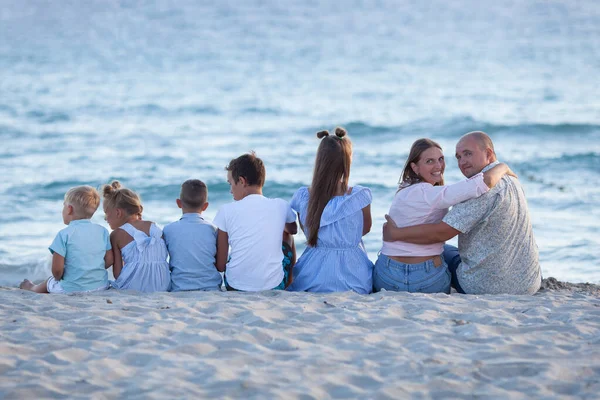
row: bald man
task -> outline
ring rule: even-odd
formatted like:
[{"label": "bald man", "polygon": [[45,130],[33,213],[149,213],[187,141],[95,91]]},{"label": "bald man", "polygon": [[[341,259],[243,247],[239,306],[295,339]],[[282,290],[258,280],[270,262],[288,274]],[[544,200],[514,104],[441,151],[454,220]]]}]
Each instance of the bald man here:
[{"label": "bald man", "polygon": [[[444,256],[452,274],[452,285],[459,293],[476,294],[534,294],[539,290],[541,283],[541,271],[537,247],[534,237],[524,192],[518,180],[506,174],[499,183],[482,196],[455,205],[440,223],[398,228],[388,216],[383,231],[384,241],[401,241],[418,244],[430,244],[446,241],[458,235],[458,248],[446,245],[444,249]],[[488,170],[498,163],[491,138],[483,132],[477,131],[465,134],[456,145],[456,156],[460,170],[467,178]]]}]

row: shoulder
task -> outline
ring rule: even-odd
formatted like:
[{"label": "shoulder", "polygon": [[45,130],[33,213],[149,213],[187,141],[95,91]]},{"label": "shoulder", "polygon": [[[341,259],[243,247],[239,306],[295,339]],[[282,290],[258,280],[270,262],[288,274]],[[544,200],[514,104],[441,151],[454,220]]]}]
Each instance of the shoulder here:
[{"label": "shoulder", "polygon": [[73,231],[73,227],[71,226],[67,226],[58,231],[56,236],[60,236],[62,237],[66,236]]},{"label": "shoulder", "polygon": [[241,202],[239,201],[244,201],[242,200],[238,201],[236,201],[228,203],[221,205],[217,211],[217,216],[225,214],[229,212]]},{"label": "shoulder", "polygon": [[350,195],[356,195],[362,193],[368,193],[370,196],[371,192],[371,189],[367,187],[360,185],[355,185],[351,188]]},{"label": "shoulder", "polygon": [[216,228],[212,220],[208,218],[204,217],[202,217],[202,218],[200,221],[200,225],[205,226],[207,226],[212,227],[216,229]]},{"label": "shoulder", "polygon": [[417,183],[407,186],[403,187],[394,194],[393,203],[410,201],[417,200],[422,200],[425,194],[430,190],[431,190],[435,187],[430,184],[426,183]]},{"label": "shoulder", "polygon": [[166,224],[163,228],[163,232],[166,233],[177,229],[180,224],[181,221],[179,220]]},{"label": "shoulder", "polygon": [[91,223],[88,228],[91,232],[95,234],[100,235],[103,237],[107,237],[109,236],[109,232],[108,231],[105,227],[95,223]]},{"label": "shoulder", "polygon": [[304,186],[296,190],[292,197],[292,201],[296,200],[307,199],[310,197],[308,187]]},{"label": "shoulder", "polygon": [[150,236],[161,236],[163,232],[162,228],[157,224],[153,222],[148,221],[144,221],[142,222],[147,222],[149,223],[149,227],[148,231],[150,234]]},{"label": "shoulder", "polygon": [[206,229],[208,229],[215,233],[216,233],[218,228],[209,220],[204,220],[201,225],[203,227]]},{"label": "shoulder", "polygon": [[66,226],[57,232],[54,239],[54,243],[60,242],[65,243],[66,243],[72,230],[72,227]]},{"label": "shoulder", "polygon": [[298,188],[295,193],[294,195],[308,195],[309,193],[308,187],[307,186],[303,186],[299,188]]},{"label": "shoulder", "polygon": [[117,228],[110,233],[110,237],[111,241],[116,241],[118,242],[123,239],[127,239],[130,235],[124,230],[120,228]]},{"label": "shoulder", "polygon": [[270,200],[274,201],[277,205],[287,208],[288,207],[290,203],[286,200],[279,198],[274,198]]},{"label": "shoulder", "polygon": [[432,184],[425,182],[418,182],[420,183],[415,183],[406,187],[401,190],[400,189],[400,193],[404,192],[405,194],[424,193],[436,190],[443,187],[444,186],[433,186]]},{"label": "shoulder", "polygon": [[107,232],[108,234],[108,230],[103,226],[99,224],[95,223],[89,223],[90,229],[99,230],[97,231]]},{"label": "shoulder", "polygon": [[372,193],[370,189],[366,187],[360,185],[356,185],[351,188],[350,193],[346,197],[354,200],[360,202],[365,203],[363,207],[365,207],[372,202]]}]

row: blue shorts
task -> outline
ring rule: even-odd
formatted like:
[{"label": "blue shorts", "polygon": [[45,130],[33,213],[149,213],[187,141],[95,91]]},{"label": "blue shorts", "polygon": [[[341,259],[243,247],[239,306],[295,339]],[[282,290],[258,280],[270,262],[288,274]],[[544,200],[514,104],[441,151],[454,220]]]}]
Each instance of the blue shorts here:
[{"label": "blue shorts", "polygon": [[391,291],[401,291],[427,293],[450,293],[451,274],[443,257],[441,257],[441,265],[435,267],[433,259],[417,264],[408,264],[396,261],[383,254],[380,254],[375,265],[373,276],[374,291],[377,292],[383,289]]}]

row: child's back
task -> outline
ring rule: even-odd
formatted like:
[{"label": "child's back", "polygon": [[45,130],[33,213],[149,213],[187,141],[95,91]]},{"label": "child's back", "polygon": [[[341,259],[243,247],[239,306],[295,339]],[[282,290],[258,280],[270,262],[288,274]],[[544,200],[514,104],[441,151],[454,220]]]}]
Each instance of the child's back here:
[{"label": "child's back", "polygon": [[134,221],[122,225],[118,229],[116,242],[129,242],[120,248],[123,263],[123,267],[118,277],[111,285],[117,289],[131,289],[144,292],[167,291],[170,285],[170,275],[167,260],[167,249],[162,236],[162,230],[151,221]]},{"label": "child's back", "polygon": [[[216,266],[219,271],[225,271],[225,282],[228,290],[257,291],[275,289],[283,289],[285,285],[283,268],[282,237],[284,230],[291,234],[295,234],[297,230],[294,213],[288,203],[281,199],[270,199],[263,196],[262,191],[266,175],[264,163],[252,152],[231,160],[227,168],[227,179],[235,202],[223,206],[218,212],[213,223],[218,227],[217,238],[217,255]],[[228,254],[231,258],[227,262]]]},{"label": "child's back", "polygon": [[104,227],[91,223],[90,219],[97,209],[100,203],[100,197],[96,189],[90,186],[79,186],[70,189],[65,195],[65,199],[63,203],[62,218],[67,227],[59,231],[49,248],[52,255],[52,276],[37,285],[26,279],[20,284],[20,288],[40,293],[66,293],[104,290],[108,288],[108,281],[106,269],[113,264],[114,259],[108,232]]},{"label": "child's back", "polygon": [[267,290],[279,287],[284,277],[282,266],[283,255],[281,250],[282,242],[282,234],[286,224],[295,220],[295,216],[288,203],[281,199],[272,199],[256,194],[251,194],[238,201],[224,205],[218,212],[214,222],[218,229],[228,234],[229,243],[231,248],[229,261],[226,268],[226,279],[229,286],[238,290],[251,291]]},{"label": "child's back", "polygon": [[72,220],[67,227],[59,231],[49,249],[52,253],[56,253],[64,257],[64,274],[59,282],[65,293],[90,291],[107,287],[108,283],[107,273],[105,267],[105,257],[107,250],[111,250],[108,231],[103,227],[93,223],[88,219]]},{"label": "child's back", "polygon": [[163,236],[169,252],[171,275],[171,291],[206,290],[220,290],[222,279],[220,274],[216,269],[215,264],[217,232],[217,228],[202,217],[200,213],[184,213],[181,219],[166,226],[163,231]]}]

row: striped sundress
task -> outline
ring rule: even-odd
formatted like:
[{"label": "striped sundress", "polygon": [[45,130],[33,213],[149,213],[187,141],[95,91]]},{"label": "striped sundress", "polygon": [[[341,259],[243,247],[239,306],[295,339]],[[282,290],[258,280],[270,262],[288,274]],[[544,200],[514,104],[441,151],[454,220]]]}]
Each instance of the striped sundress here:
[{"label": "striped sundress", "polygon": [[[293,281],[288,290],[295,291],[326,292],[353,291],[366,295],[372,291],[372,281],[373,263],[369,260],[362,241],[363,221],[362,209],[371,203],[372,197],[370,189],[360,186],[354,186],[348,194],[333,197],[326,206],[321,217],[317,246],[313,247],[308,246],[298,260],[293,269]],[[291,208],[297,212],[304,228],[304,233],[308,237],[305,224],[307,208],[310,195],[306,187],[301,187],[294,195],[291,201]]]}]

